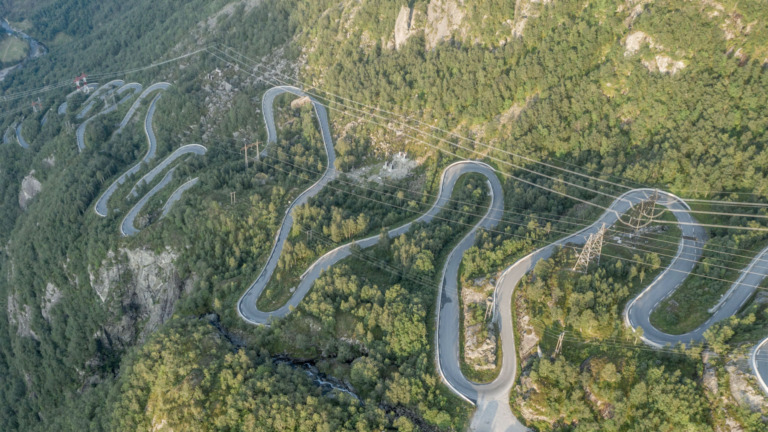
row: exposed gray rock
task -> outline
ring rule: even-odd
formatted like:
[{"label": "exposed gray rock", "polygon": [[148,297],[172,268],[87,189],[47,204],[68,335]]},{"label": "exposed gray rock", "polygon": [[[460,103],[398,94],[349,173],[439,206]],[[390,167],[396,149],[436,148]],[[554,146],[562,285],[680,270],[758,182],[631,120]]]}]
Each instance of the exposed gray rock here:
[{"label": "exposed gray rock", "polygon": [[34,197],[41,191],[42,187],[41,183],[34,177],[35,172],[33,169],[22,181],[19,195],[19,204],[22,210],[26,210],[29,204]]},{"label": "exposed gray rock", "polygon": [[404,45],[411,36],[416,33],[416,31],[413,25],[413,19],[414,11],[412,7],[402,6],[396,20],[394,32],[394,48],[397,49]]},{"label": "exposed gray rock", "polygon": [[190,291],[194,281],[190,279],[184,280],[179,278],[174,263],[178,255],[168,247],[163,252],[159,253],[143,249],[119,249],[117,253],[110,251],[98,270],[94,272],[89,270],[91,285],[101,300],[112,308],[122,311],[120,321],[106,325],[96,336],[111,346],[115,344],[123,346],[142,341],[172,316],[176,302],[184,292]]},{"label": "exposed gray rock", "polygon": [[665,55],[656,55],[652,60],[643,60],[642,63],[649,71],[653,72],[657,71],[661,73],[667,73],[673,75],[686,67],[685,63],[679,60],[675,60]]},{"label": "exposed gray rock", "polygon": [[441,42],[447,40],[453,37],[453,33],[458,30],[465,15],[463,4],[461,5],[455,0],[434,0],[429,3],[427,11],[427,21],[425,29],[426,48],[431,49]]},{"label": "exposed gray rock", "polygon": [[740,404],[747,407],[754,412],[760,412],[766,406],[768,406],[768,402],[754,383],[754,376],[745,358],[741,358],[730,362],[724,367],[729,375],[728,381],[731,393],[735,400]]},{"label": "exposed gray rock", "polygon": [[49,282],[46,286],[46,290],[44,298],[41,307],[41,312],[43,316],[46,320],[50,322],[50,312],[53,307],[59,302],[62,296],[60,290],[56,286]]},{"label": "exposed gray rock", "polygon": [[10,295],[8,298],[7,309],[9,322],[12,327],[16,327],[17,336],[26,337],[30,337],[39,340],[38,336],[35,333],[30,326],[31,308],[27,305],[19,305],[19,302],[15,295]]},{"label": "exposed gray rock", "polygon": [[511,24],[512,28],[512,36],[518,38],[522,37],[528,20],[530,18],[537,18],[540,14],[540,5],[548,4],[553,0],[517,0],[515,5],[514,18],[514,22]]}]

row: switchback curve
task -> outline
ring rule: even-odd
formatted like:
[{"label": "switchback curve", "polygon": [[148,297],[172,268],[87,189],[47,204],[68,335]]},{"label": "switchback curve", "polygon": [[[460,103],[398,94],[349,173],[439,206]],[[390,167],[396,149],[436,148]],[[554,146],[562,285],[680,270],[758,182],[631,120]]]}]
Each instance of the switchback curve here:
[{"label": "switchback curve", "polygon": [[[478,172],[488,178],[492,201],[486,214],[451,252],[444,266],[438,299],[436,341],[436,365],[443,379],[452,390],[478,407],[472,422],[473,429],[482,430],[521,431],[526,429],[514,418],[509,408],[509,392],[515,380],[516,362],[511,306],[514,288],[539,260],[549,258],[556,249],[569,243],[584,244],[589,235],[597,232],[603,224],[612,225],[625,213],[638,203],[650,199],[652,194],[659,193],[667,200],[658,203],[667,207],[677,218],[683,234],[679,244],[678,252],[667,269],[661,273],[642,294],[628,304],[626,310],[630,315],[633,307],[655,299],[669,295],[689,273],[699,258],[706,233],[690,214],[690,209],[683,200],[671,194],[647,189],[634,189],[617,198],[600,218],[590,226],[544,247],[519,260],[504,271],[496,286],[495,319],[500,320],[502,349],[507,355],[502,356],[502,367],[499,376],[489,384],[477,384],[463,377],[459,365],[459,319],[457,278],[462,256],[467,249],[473,245],[477,229],[494,227],[503,212],[503,191],[494,170],[485,164],[475,161],[462,161],[449,166],[443,173],[438,199],[430,210],[417,220],[427,222],[441,209],[441,201],[449,198],[455,179],[467,172]],[[260,311],[256,306],[256,301],[265,288],[276,267],[285,241],[292,226],[294,209],[319,192],[335,175],[332,163],[334,155],[326,113],[323,106],[310,97],[320,123],[329,163],[321,179],[307,189],[289,205],[277,234],[267,262],[259,276],[238,301],[237,310],[242,319],[252,324],[269,325],[271,320],[286,316],[305,296],[321,272],[351,254],[353,244],[363,249],[378,243],[379,236],[374,236],[343,245],[327,253],[314,262],[302,276],[298,287],[286,304],[272,312]],[[270,144],[277,141],[272,108],[275,96],[284,93],[309,96],[297,88],[283,86],[270,89],[263,95],[262,108]],[[406,224],[387,233],[390,238],[408,231],[411,224]]]},{"label": "switchback curve", "polygon": [[[139,171],[144,163],[148,163],[154,157],[156,148],[156,141],[152,127],[152,119],[154,115],[156,103],[162,95],[162,93],[155,96],[151,103],[145,119],[144,129],[148,142],[148,150],[144,157],[137,163],[116,179],[98,199],[94,207],[96,214],[102,217],[106,217],[108,213],[108,203],[111,197],[120,185],[124,183],[128,177]],[[134,107],[138,107],[138,99],[131,108],[135,111]],[[148,93],[152,87],[145,89],[144,95]]]}]

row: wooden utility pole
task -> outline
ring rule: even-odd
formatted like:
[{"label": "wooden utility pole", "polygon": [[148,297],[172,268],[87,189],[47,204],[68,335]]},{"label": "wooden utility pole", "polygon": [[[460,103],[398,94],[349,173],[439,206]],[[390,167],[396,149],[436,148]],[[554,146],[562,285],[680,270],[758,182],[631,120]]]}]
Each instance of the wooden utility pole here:
[{"label": "wooden utility pole", "polygon": [[245,159],[245,164],[246,170],[248,167],[248,148],[255,146],[256,146],[257,158],[257,160],[260,160],[260,146],[261,142],[260,141],[256,141],[252,143],[246,145],[240,150],[244,151]]}]

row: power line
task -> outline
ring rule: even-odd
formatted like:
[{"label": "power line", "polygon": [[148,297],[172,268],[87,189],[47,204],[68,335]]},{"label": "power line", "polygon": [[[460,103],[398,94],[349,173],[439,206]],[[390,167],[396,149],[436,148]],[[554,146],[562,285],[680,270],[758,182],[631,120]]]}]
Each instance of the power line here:
[{"label": "power line", "polygon": [[[716,264],[706,264],[712,267],[722,268],[739,272],[742,269],[733,268]],[[659,254],[665,256],[671,257],[672,255],[665,254],[654,251],[650,251],[637,248],[633,248],[643,252],[651,252]],[[612,243],[618,246],[627,248],[627,246],[622,244]],[[684,258],[679,258],[688,261],[694,261]],[[564,232],[564,234],[570,235],[570,233]],[[697,249],[704,249],[699,247],[694,247]],[[310,171],[303,168],[300,168],[306,171]],[[753,266],[755,267],[762,268],[759,266]],[[671,241],[667,243],[672,243]],[[750,256],[746,258],[751,258]],[[662,248],[657,248],[660,249]],[[723,280],[725,279],[720,279]]]},{"label": "power line", "polygon": [[[377,202],[384,205],[419,214],[424,213],[410,209],[406,207],[388,203],[372,198],[357,194],[348,190],[334,187],[326,184],[325,188],[341,192],[364,199]],[[697,277],[725,282],[732,285],[734,282],[721,278],[699,274],[695,274],[671,268],[667,270]],[[514,234],[487,228],[484,231],[495,233],[501,235],[515,237],[530,241],[536,241],[532,239]],[[636,260],[603,253],[603,255],[623,261],[646,266],[650,264]],[[279,170],[307,181],[311,181],[310,178],[301,176],[273,165],[270,166],[273,168]],[[749,287],[759,289],[768,289],[768,288],[763,288],[758,285],[751,285],[742,283],[740,286]],[[744,270],[709,264],[713,267],[719,267],[740,272]],[[642,252],[648,252],[641,249],[633,248],[620,244],[610,243],[617,246],[632,249],[636,249]],[[454,223],[462,223],[457,221],[447,220],[436,215],[433,219],[443,220]],[[694,261],[682,257],[678,257],[679,260],[688,261]],[[457,212],[475,216],[481,216],[455,210]],[[749,271],[746,274],[756,274],[762,276],[762,274]],[[507,222],[513,225],[523,226],[517,223]],[[563,233],[562,231],[554,230],[550,230],[554,232]],[[572,235],[572,233],[564,233],[567,235]],[[490,217],[489,220],[497,220]],[[663,253],[658,255],[666,256]]]},{"label": "power line", "polygon": [[[513,179],[583,203],[592,206],[611,211],[609,209],[593,202],[585,200],[521,178],[505,172],[495,169],[498,172]],[[598,191],[541,173],[524,168],[503,160],[490,156],[486,156],[499,162],[510,164],[520,169],[574,187],[617,199],[618,197]],[[696,224],[705,227],[759,231],[768,231],[768,228],[762,227],[741,227],[713,224]],[[334,110],[346,115],[375,124],[382,127],[392,130],[389,126],[332,107],[328,105],[320,104],[331,110]],[[460,158],[457,154],[433,145],[427,142],[407,134],[404,134],[412,139],[437,150]],[[734,214],[718,212],[706,212],[685,210],[688,212],[694,213],[719,214],[729,216],[734,216]],[[440,138],[436,138],[465,150],[477,153],[477,151],[463,147]],[[755,217],[768,218],[768,215],[745,215],[751,217]],[[212,55],[229,64],[230,62],[211,52]],[[684,223],[678,222],[678,224],[687,225],[692,225],[692,223]],[[665,223],[670,224],[674,222],[660,221],[660,223]],[[267,83],[271,83],[262,77],[260,79]],[[682,210],[668,210],[674,213]],[[288,84],[278,79],[278,83]],[[304,92],[310,95],[315,95],[310,92]],[[374,115],[372,116],[381,118],[381,116]],[[249,73],[253,76],[256,74]]]},{"label": "power line", "polygon": [[[90,78],[108,78],[130,74],[146,70],[184,59],[203,52],[208,52],[208,46],[181,55],[170,59],[144,66],[117,71],[88,74]],[[72,79],[66,79],[53,84],[48,85],[34,89],[7,94],[0,97],[0,103],[16,100],[30,96],[44,93],[72,85]]]},{"label": "power line", "polygon": [[[599,342],[592,342],[571,331],[565,330],[559,333],[542,325],[537,326],[535,321],[531,324],[539,334],[555,338],[572,343],[577,343],[583,345],[598,345],[602,347],[644,351],[656,354],[671,354],[688,356],[692,354],[684,349],[666,345],[659,348],[653,348],[641,343],[632,343],[628,340],[620,339],[614,337],[599,339]],[[409,274],[401,269],[388,264],[385,260],[379,259],[361,249],[350,248],[350,252],[354,257],[362,260],[382,270],[429,288],[436,288],[434,281],[426,277]],[[341,246],[314,230],[307,230],[312,236],[331,249]],[[697,343],[684,345],[688,348],[696,348],[705,349],[710,347],[703,340]],[[768,355],[759,357],[762,359],[768,359]]]},{"label": "power line", "polygon": [[[318,90],[335,98],[350,102],[363,107],[403,118],[424,125],[433,130],[436,130],[453,137],[479,145],[483,146],[491,150],[495,150],[511,156],[521,158],[530,162],[539,164],[544,166],[587,178],[591,180],[606,183],[624,189],[633,189],[631,187],[602,179],[575,171],[560,167],[540,161],[483,143],[478,141],[458,134],[454,132],[445,130],[405,115],[393,113],[389,111],[367,105],[321,89],[318,87],[313,87]],[[429,134],[404,123],[398,123],[419,132],[445,142],[442,138]],[[325,100],[344,106],[345,105],[335,100],[317,95],[305,90],[306,93]],[[275,73],[295,82],[306,88],[307,84],[276,71]],[[225,46],[225,48],[253,62],[253,60],[229,47]],[[213,48],[225,55],[228,54],[214,46]],[[356,111],[371,115],[376,115],[352,108]],[[234,56],[227,55],[237,61],[244,61],[236,59]],[[575,167],[578,165],[562,162]],[[463,147],[466,150],[476,152],[478,150],[470,150]],[[755,205],[755,203],[744,203],[750,205]],[[768,206],[768,204],[763,204],[760,206]]]}]

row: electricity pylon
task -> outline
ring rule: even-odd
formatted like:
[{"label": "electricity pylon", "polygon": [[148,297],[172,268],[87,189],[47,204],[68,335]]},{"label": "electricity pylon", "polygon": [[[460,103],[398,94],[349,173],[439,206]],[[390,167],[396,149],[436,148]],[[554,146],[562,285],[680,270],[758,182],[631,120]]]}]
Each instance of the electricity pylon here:
[{"label": "electricity pylon", "polygon": [[562,348],[562,344],[564,339],[565,334],[564,330],[559,336],[556,347],[554,353],[552,357],[554,359],[560,352]]},{"label": "electricity pylon", "polygon": [[573,269],[575,271],[585,273],[591,261],[596,259],[598,264],[603,243],[603,238],[606,231],[605,224],[603,223],[600,229],[595,233],[589,236],[585,244]]},{"label": "electricity pylon", "polygon": [[631,238],[636,244],[636,238],[639,236],[641,229],[646,227],[653,223],[655,219],[659,218],[667,210],[662,208],[657,214],[656,209],[656,205],[659,197],[658,190],[654,190],[653,196],[649,199],[641,202],[638,206],[636,214],[631,214],[629,221],[625,221],[620,218],[619,219],[622,223],[632,228],[632,233]]}]

